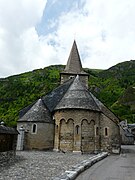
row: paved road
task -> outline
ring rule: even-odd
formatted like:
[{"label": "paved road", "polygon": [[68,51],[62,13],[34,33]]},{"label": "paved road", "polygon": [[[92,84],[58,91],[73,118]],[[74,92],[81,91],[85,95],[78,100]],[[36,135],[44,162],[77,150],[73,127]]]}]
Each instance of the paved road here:
[{"label": "paved road", "polygon": [[103,160],[92,166],[92,167],[85,171],[76,178],[76,180],[135,180],[135,146],[122,146],[122,153],[119,155],[113,155],[109,156]]}]

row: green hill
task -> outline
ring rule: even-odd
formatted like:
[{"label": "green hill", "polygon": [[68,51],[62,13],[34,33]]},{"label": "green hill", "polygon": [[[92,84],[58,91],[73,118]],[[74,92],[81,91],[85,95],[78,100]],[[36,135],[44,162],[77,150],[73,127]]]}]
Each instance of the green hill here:
[{"label": "green hill", "polygon": [[[112,110],[121,120],[127,119],[129,123],[130,122],[134,122],[135,124],[135,111],[133,107],[135,106],[135,100],[134,102],[135,97],[134,90],[133,92],[135,85],[135,60],[130,60],[132,61],[128,61],[121,63],[120,63],[106,70],[100,72],[91,78],[90,83],[90,88],[96,96]],[[133,104],[129,103],[129,97],[132,102],[132,103]]]},{"label": "green hill", "polygon": [[[19,111],[26,106],[32,103],[42,96],[49,92],[59,85],[60,78],[59,73],[64,69],[64,65],[56,65],[54,66],[50,66],[43,69],[39,69],[29,72],[24,73],[22,74],[0,79],[0,117],[7,125],[11,126],[15,126],[18,119]],[[116,65],[108,69],[109,70],[83,69],[90,74],[89,83],[89,88],[95,95],[97,97],[122,119],[126,119],[130,122],[135,122],[135,95],[134,91],[135,83],[135,60],[124,62]]]},{"label": "green hill", "polygon": [[18,120],[19,111],[26,106],[37,100],[39,98],[47,93],[52,90],[59,85],[59,72],[63,69],[63,65],[57,65],[55,66],[50,66],[43,69],[38,69],[31,72],[24,73],[22,74],[0,79],[0,117],[4,122],[10,126],[12,126],[16,125],[16,121]]}]

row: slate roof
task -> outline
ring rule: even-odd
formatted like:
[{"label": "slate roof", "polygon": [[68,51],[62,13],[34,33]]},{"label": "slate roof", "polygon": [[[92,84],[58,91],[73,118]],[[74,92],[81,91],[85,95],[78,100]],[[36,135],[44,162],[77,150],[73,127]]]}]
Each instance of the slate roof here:
[{"label": "slate roof", "polygon": [[131,124],[126,125],[129,127],[127,128],[134,129],[135,129],[135,123]]},{"label": "slate roof", "polygon": [[61,100],[69,88],[72,83],[73,83],[74,79],[75,78],[71,79],[70,79],[63,84],[58,87],[52,91],[53,92],[47,94],[47,95],[43,97],[43,100],[46,105],[50,111],[51,113],[57,105]]},{"label": "slate roof", "polygon": [[0,125],[0,134],[18,134],[18,131],[16,129],[9,127],[5,127],[7,126]]},{"label": "slate roof", "polygon": [[25,108],[21,111],[21,115],[19,120],[17,121],[22,122],[26,121],[33,122],[50,122],[51,124],[52,120],[51,115],[49,111],[45,105],[42,99],[41,98],[36,101],[36,102],[29,106]]},{"label": "slate roof", "polygon": [[52,122],[51,115],[50,115],[53,111],[63,109],[82,109],[96,111],[101,112],[106,116],[117,124],[118,124],[119,120],[117,116],[110,110],[100,101],[83,85],[79,78],[79,74],[74,78],[70,79],[63,84],[58,87],[48,94],[40,99],[35,103],[27,107],[22,110],[20,119],[17,121],[31,121]]},{"label": "slate roof", "polygon": [[33,102],[33,103],[22,109],[19,113],[19,118],[22,118],[25,114],[26,113],[27,113],[36,102]]},{"label": "slate roof", "polygon": [[76,74],[82,74],[87,75],[85,74],[89,75],[83,71],[81,61],[78,50],[76,43],[76,41],[74,41],[73,44],[70,54],[68,59],[67,64],[64,70],[65,71],[61,73]]},{"label": "slate roof", "polygon": [[91,94],[99,108],[101,112],[113,121],[117,124],[118,124],[119,120],[119,118],[107,107],[99,100],[91,93]]},{"label": "slate roof", "polygon": [[123,128],[124,132],[124,135],[127,137],[134,137],[134,136],[130,131],[128,128]]},{"label": "slate roof", "polygon": [[57,105],[54,109],[54,110],[63,109],[87,109],[95,111],[100,111],[100,110],[97,105],[94,99],[91,95],[91,94],[81,82],[79,79],[79,78],[78,74],[76,77],[65,94]]}]

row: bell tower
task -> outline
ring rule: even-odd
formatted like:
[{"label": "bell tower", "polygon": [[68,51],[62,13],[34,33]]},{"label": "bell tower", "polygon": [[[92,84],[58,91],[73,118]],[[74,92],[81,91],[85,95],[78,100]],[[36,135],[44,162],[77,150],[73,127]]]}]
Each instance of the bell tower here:
[{"label": "bell tower", "polygon": [[74,40],[71,50],[66,66],[63,72],[60,73],[61,80],[61,84],[62,84],[69,79],[70,79],[78,75],[79,75],[80,79],[87,88],[88,86],[88,81],[89,75],[85,72],[83,70],[82,66],[81,61],[78,50],[76,43],[76,41]]}]

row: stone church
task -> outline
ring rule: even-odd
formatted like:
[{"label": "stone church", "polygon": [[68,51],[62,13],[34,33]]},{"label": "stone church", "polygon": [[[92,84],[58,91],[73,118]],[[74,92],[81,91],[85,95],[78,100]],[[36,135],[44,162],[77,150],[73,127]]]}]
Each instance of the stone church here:
[{"label": "stone church", "polygon": [[89,75],[85,72],[83,70],[77,46],[75,40],[74,42],[66,66],[63,72],[60,73],[61,85],[45,96],[39,99],[34,103],[27,107],[21,110],[20,117],[18,121],[17,126],[18,132],[22,126],[24,130],[23,149],[34,149],[43,150],[52,149],[56,151],[72,152],[85,153],[93,153],[102,151],[106,151],[112,153],[120,153],[120,136],[119,119],[101,102],[88,90],[88,83]]}]

